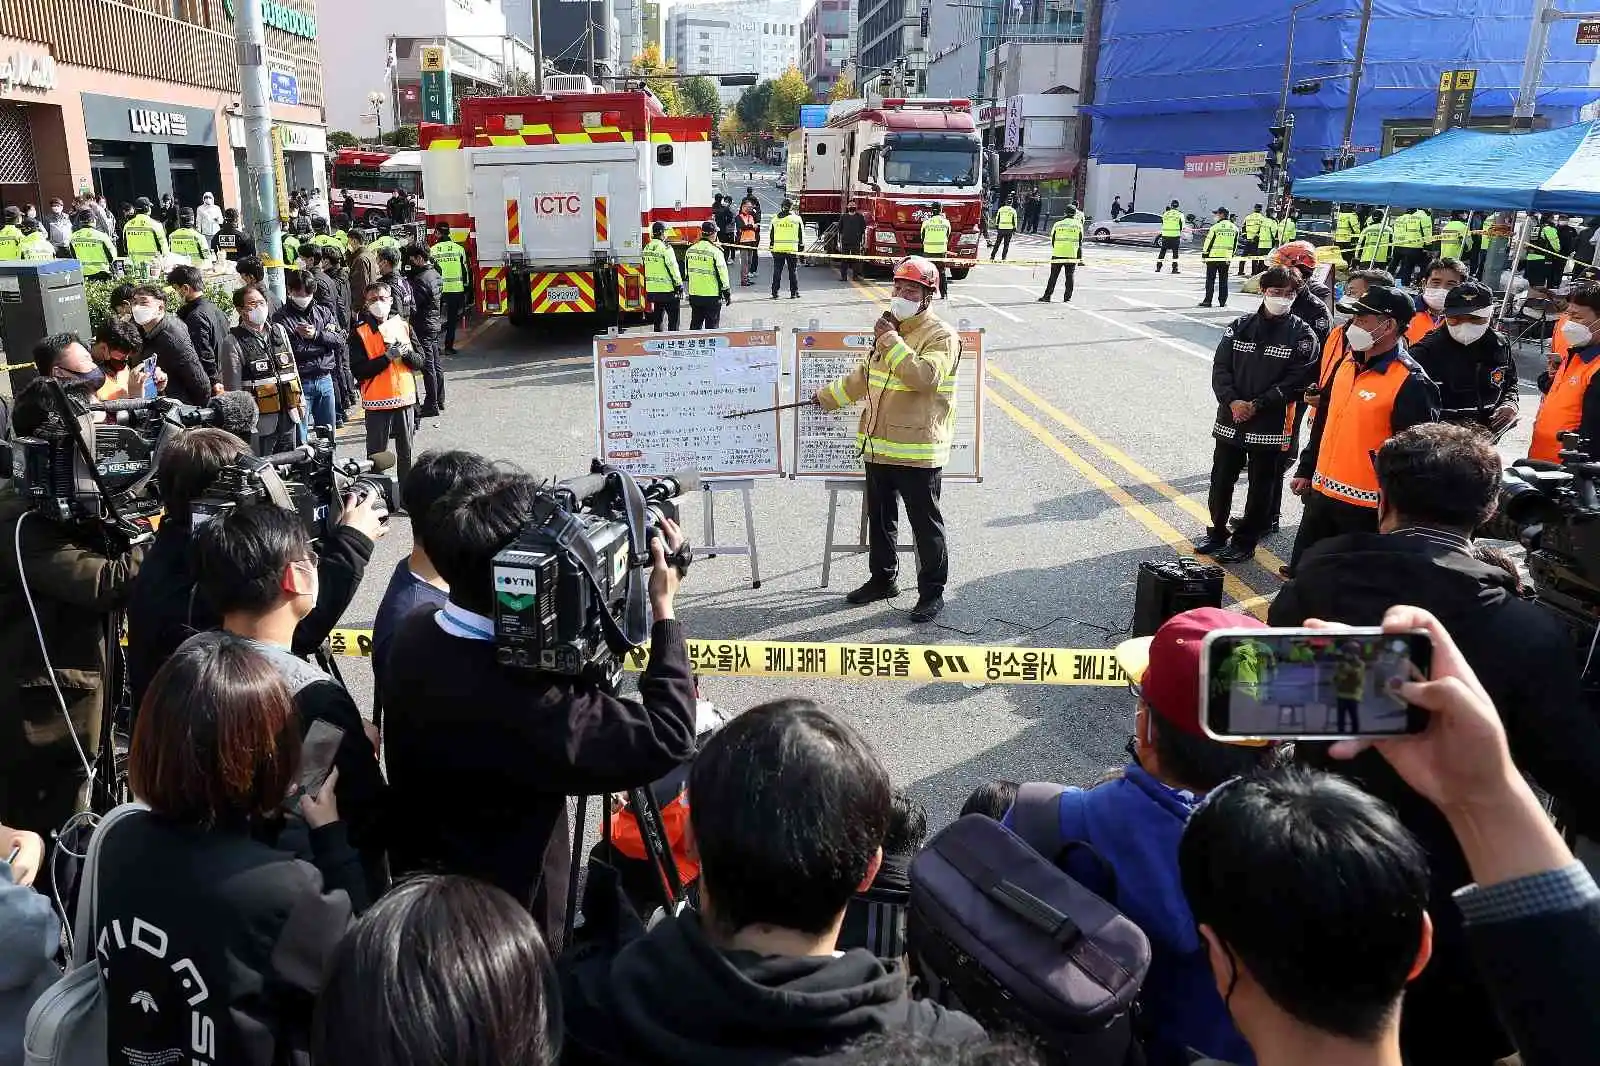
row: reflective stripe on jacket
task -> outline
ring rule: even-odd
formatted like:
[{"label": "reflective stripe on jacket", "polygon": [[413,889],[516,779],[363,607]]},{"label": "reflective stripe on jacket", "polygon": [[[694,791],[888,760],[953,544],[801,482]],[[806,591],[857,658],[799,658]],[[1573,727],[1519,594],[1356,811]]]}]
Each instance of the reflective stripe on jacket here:
[{"label": "reflective stripe on jacket", "polygon": [[[397,409],[413,405],[416,399],[416,385],[412,370],[399,360],[393,360],[384,370],[360,385],[363,410],[384,410]],[[387,352],[388,342],[379,331],[364,322],[354,331],[362,340],[368,359],[375,359]]]},{"label": "reflective stripe on jacket", "polygon": [[1051,231],[1051,255],[1052,261],[1075,264],[1081,261],[1083,222],[1082,217],[1072,216],[1057,220],[1053,225]]},{"label": "reflective stripe on jacket", "polygon": [[933,214],[924,219],[921,229],[921,240],[924,254],[932,256],[944,256],[948,251],[951,223],[943,214]]},{"label": "reflective stripe on jacket", "polygon": [[927,468],[942,468],[948,461],[955,416],[956,372],[960,362],[960,339],[955,330],[928,310],[899,324],[899,338],[891,339],[890,333],[876,341],[871,359],[818,393],[816,398],[824,408],[832,411],[866,399],[857,434],[858,444],[867,462]]},{"label": "reflective stripe on jacket", "polygon": [[644,248],[642,254],[646,279],[646,292],[651,293],[670,293],[683,285],[675,253],[667,243],[660,239],[652,239]]}]

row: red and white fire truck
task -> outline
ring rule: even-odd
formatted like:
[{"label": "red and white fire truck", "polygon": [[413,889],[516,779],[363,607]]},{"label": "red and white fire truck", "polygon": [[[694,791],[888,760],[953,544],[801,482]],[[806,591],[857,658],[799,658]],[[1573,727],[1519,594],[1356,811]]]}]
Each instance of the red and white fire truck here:
[{"label": "red and white fire truck", "polygon": [[[951,224],[950,256],[969,260],[977,256],[985,174],[992,168],[973,121],[970,101],[962,99],[892,99],[839,101],[830,105],[825,127],[796,129],[789,137],[787,190],[805,220],[826,234],[852,199],[867,220],[865,254],[895,257],[922,251],[921,224],[931,203],[938,202]],[[969,267],[952,267],[951,277],[965,278]]]},{"label": "red and white fire truck", "polygon": [[459,126],[424,125],[420,132],[430,228],[443,221],[467,241],[478,307],[486,315],[508,315],[521,326],[540,316],[586,314],[612,325],[646,308],[642,250],[654,221],[666,223],[669,241],[689,243],[699,238],[699,224],[712,216],[711,119],[704,117],[668,117],[657,96],[645,90],[601,92],[583,77],[555,76],[548,80],[546,96],[463,99]]}]

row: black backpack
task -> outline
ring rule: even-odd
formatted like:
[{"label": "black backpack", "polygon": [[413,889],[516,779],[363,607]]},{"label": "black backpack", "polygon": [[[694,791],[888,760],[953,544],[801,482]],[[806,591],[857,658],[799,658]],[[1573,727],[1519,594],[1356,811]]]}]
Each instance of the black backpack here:
[{"label": "black backpack", "polygon": [[[1009,1033],[1035,1042],[1046,1062],[1084,1066],[1133,1066],[1145,1060],[1134,1030],[1133,1009],[1150,963],[1150,948],[1144,933],[1114,907],[1051,862],[1062,852],[1058,828],[1050,829],[1043,814],[1028,814],[1015,833],[985,815],[967,815],[936,835],[912,864],[909,945],[917,972],[934,1000],[972,1015],[992,1033]],[[1054,812],[1062,786],[1025,785],[1017,800],[1017,812]],[[1027,837],[1031,828],[1040,836],[1036,846]]]}]

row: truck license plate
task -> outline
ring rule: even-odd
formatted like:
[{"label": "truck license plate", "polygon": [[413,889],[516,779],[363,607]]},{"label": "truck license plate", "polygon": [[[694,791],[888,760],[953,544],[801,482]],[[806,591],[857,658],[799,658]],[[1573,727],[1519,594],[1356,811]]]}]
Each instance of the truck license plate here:
[{"label": "truck license plate", "polygon": [[580,302],[580,289],[575,285],[553,285],[545,290],[545,298],[551,302]]}]

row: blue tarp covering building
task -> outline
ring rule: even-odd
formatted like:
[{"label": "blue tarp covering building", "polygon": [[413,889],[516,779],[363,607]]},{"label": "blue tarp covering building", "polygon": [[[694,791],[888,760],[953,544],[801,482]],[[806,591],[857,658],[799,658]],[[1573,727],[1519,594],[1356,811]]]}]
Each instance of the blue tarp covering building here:
[{"label": "blue tarp covering building", "polygon": [[[1185,155],[1263,151],[1282,90],[1291,5],[1280,0],[1238,0],[1225,4],[1168,0],[1104,0],[1101,31],[1091,153],[1099,162],[1182,169]],[[1374,0],[1351,143],[1358,146],[1380,146],[1386,120],[1431,118],[1441,71],[1471,67],[1479,71],[1473,116],[1510,115],[1530,26],[1530,0]],[[1315,94],[1288,97],[1296,124],[1289,171],[1293,178],[1322,173],[1322,158],[1335,154],[1340,146],[1349,82],[1341,75],[1350,72],[1360,25],[1361,0],[1325,0],[1301,11],[1296,21],[1291,82],[1327,78]],[[1551,34],[1538,102],[1541,123],[1557,127],[1575,122],[1580,107],[1598,97],[1588,86],[1595,48],[1576,46],[1570,23],[1559,23]]]}]

